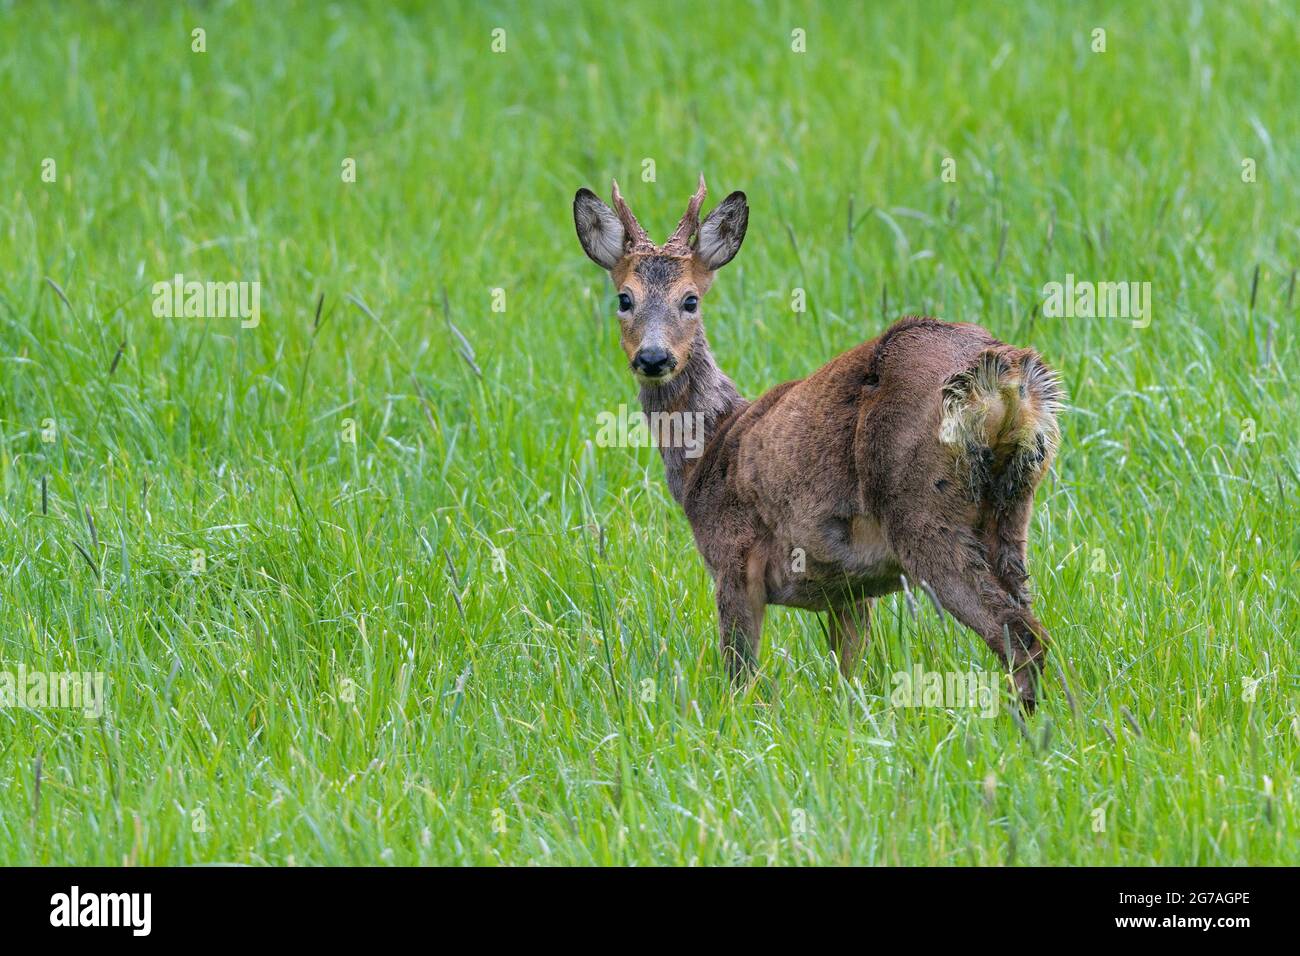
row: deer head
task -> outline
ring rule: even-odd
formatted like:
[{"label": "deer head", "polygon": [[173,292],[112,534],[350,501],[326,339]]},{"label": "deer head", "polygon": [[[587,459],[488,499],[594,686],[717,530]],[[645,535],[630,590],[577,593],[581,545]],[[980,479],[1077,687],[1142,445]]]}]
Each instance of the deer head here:
[{"label": "deer head", "polygon": [[626,204],[615,181],[612,185],[613,209],[586,188],[578,190],[574,202],[574,218],[578,237],[586,254],[610,274],[618,294],[618,313],[621,331],[620,340],[634,374],[644,385],[665,385],[685,366],[696,343],[703,340],[698,303],[711,284],[715,271],[736,256],[747,230],[748,208],[744,192],[733,192],[701,222],[699,214],[707,191],[702,173],[697,188],[675,230],[663,245],[655,245]]}]

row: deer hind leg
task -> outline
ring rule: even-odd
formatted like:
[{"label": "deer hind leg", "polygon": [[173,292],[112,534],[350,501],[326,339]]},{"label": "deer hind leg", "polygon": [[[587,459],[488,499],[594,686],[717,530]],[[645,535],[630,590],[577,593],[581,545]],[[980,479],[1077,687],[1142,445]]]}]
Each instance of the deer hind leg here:
[{"label": "deer hind leg", "polygon": [[872,600],[862,599],[830,610],[828,624],[829,647],[838,659],[840,672],[847,679],[852,675],[869,642],[869,628]]},{"label": "deer hind leg", "polygon": [[1003,585],[1026,608],[1032,601],[1027,586],[1027,536],[1035,488],[1041,478],[1050,459],[1049,444],[1041,434],[1016,449],[988,484],[984,539],[994,572]]},{"label": "deer hind leg", "polygon": [[979,537],[985,548],[990,566],[999,583],[1021,606],[1029,607],[1032,599],[1028,586],[1027,549],[1027,532],[1032,506],[1032,497],[1027,496],[1012,503],[1007,508],[987,507],[981,514]]},{"label": "deer hind leg", "polygon": [[891,543],[907,575],[915,582],[923,582],[931,588],[943,608],[963,624],[976,632],[1011,672],[1024,709],[1032,711],[1037,701],[1037,683],[1044,665],[1049,636],[1027,606],[1023,605],[1003,584],[988,563],[987,550],[974,530],[946,524],[940,518],[921,515],[902,516],[892,521],[889,530]]}]

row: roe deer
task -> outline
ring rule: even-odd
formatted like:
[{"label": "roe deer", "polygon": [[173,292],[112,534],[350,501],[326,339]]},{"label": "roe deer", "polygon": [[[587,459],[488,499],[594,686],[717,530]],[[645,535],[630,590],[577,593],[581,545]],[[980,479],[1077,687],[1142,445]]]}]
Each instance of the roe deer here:
[{"label": "roe deer", "polygon": [[[1055,375],[1033,350],[1007,346],[978,326],[917,317],[901,319],[882,335],[837,357],[804,379],[779,385],[750,403],[713,361],[698,307],[717,270],[736,256],[746,232],[749,208],[743,192],[733,192],[701,221],[698,215],[706,193],[703,175],[685,213],[666,244],[654,245],[613,184],[613,209],[584,187],[574,197],[575,228],[586,255],[610,273],[617,293],[622,346],[639,383],[642,409],[659,430],[658,441],[672,495],[684,510],[715,584],[722,654],[733,679],[746,676],[756,664],[766,604],[829,612],[829,641],[846,678],[865,649],[872,598],[900,589],[903,575],[984,640],[1010,671],[1024,709],[1032,711],[1050,636],[1031,611],[1026,568],[1026,538],[1035,488],[1050,466],[1059,438],[1057,418],[1063,396]],[[693,416],[703,427],[703,452],[691,457],[666,432],[672,414]]]}]

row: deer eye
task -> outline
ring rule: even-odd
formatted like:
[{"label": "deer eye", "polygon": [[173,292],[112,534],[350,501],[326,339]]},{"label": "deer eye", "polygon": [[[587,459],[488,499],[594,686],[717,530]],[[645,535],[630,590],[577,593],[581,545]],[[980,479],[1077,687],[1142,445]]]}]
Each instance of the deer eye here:
[{"label": "deer eye", "polygon": [[691,294],[684,299],[682,306],[684,310],[689,313],[693,313],[697,311],[699,301],[697,295]]},{"label": "deer eye", "polygon": [[633,301],[631,296],[627,292],[622,292],[618,294],[619,311],[624,312],[631,312],[633,305]]}]

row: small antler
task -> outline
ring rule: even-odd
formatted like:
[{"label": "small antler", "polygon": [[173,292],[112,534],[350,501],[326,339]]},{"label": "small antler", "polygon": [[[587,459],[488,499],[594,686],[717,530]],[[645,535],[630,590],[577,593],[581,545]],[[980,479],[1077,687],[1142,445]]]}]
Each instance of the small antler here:
[{"label": "small antler", "polygon": [[615,211],[624,227],[624,254],[630,254],[634,251],[653,251],[654,245],[647,232],[639,223],[623,198],[616,180],[612,180],[612,197]]},{"label": "small antler", "polygon": [[678,255],[691,255],[690,240],[699,228],[699,213],[707,193],[707,188],[701,171],[696,191],[689,202],[687,210],[679,222],[674,232],[664,244],[663,249],[666,253]]}]

